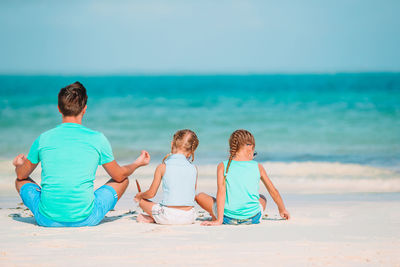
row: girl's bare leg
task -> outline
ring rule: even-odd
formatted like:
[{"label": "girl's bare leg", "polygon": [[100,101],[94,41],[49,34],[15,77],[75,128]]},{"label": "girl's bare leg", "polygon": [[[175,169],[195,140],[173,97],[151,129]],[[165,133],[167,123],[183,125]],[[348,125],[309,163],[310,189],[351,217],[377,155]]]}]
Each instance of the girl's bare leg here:
[{"label": "girl's bare leg", "polygon": [[149,214],[148,215],[142,214],[138,215],[137,220],[138,222],[149,223],[155,223],[154,219],[152,216],[152,207],[156,204],[148,200],[142,199],[141,201],[140,199],[139,205],[145,213]]},{"label": "girl's bare leg", "polygon": [[213,220],[216,220],[216,216],[214,214],[213,210],[213,206],[216,201],[216,199],[204,193],[200,193],[195,196],[196,203],[197,202],[200,206],[202,208],[210,214]]},{"label": "girl's bare leg", "polygon": [[263,208],[262,214],[265,212],[266,208],[267,201],[265,196],[261,194],[260,195],[259,202],[260,202]]}]

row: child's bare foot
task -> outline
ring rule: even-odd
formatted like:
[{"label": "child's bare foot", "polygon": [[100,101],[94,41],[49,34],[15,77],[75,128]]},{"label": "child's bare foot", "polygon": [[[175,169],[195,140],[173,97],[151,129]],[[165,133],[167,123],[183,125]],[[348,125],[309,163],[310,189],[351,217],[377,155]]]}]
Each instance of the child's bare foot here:
[{"label": "child's bare foot", "polygon": [[144,223],[153,223],[155,222],[153,218],[148,215],[143,214],[139,214],[137,217],[137,222]]}]

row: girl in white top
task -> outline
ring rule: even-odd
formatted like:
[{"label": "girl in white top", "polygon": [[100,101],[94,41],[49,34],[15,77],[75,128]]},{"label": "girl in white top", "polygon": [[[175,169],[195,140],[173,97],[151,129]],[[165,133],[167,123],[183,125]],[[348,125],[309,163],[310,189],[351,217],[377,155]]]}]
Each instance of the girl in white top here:
[{"label": "girl in white top", "polygon": [[[138,201],[140,206],[147,215],[141,213],[137,218],[137,222],[165,224],[191,224],[195,222],[196,215],[194,209],[194,202],[197,179],[197,168],[192,163],[194,159],[194,153],[199,143],[197,136],[193,131],[187,129],[176,132],[171,143],[171,153],[164,158],[162,164],[158,165],[155,171],[153,182],[147,191],[139,193],[135,196],[135,200]],[[148,200],[155,196],[162,181],[163,191],[163,200],[158,204]]]}]

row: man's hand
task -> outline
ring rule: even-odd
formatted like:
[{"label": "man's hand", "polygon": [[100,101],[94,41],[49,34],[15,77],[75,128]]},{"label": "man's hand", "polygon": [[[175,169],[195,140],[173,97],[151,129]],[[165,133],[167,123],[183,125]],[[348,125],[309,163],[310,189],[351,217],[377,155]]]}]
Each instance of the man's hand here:
[{"label": "man's hand", "polygon": [[134,163],[122,166],[121,166],[114,160],[110,162],[103,164],[104,168],[111,177],[113,179],[118,182],[122,181],[132,174],[137,168],[147,165],[150,161],[150,156],[148,152],[144,150],[142,150],[140,155],[135,161]]},{"label": "man's hand", "polygon": [[20,154],[14,158],[13,163],[13,164],[15,167],[23,165],[27,158],[26,157],[24,154]]},{"label": "man's hand", "polygon": [[290,215],[288,211],[286,210],[284,210],[280,212],[280,215],[283,219],[288,220],[290,219]]},{"label": "man's hand", "polygon": [[38,164],[37,163],[35,164],[31,163],[24,154],[19,154],[19,155],[15,157],[13,161],[13,165],[15,166],[15,170],[17,177],[18,180],[21,180],[28,179],[30,174],[31,174]]},{"label": "man's hand", "polygon": [[213,220],[215,221],[204,221],[200,224],[203,226],[217,226],[222,225],[222,222],[217,220]]},{"label": "man's hand", "polygon": [[140,156],[136,159],[134,163],[139,167],[144,166],[148,164],[149,164],[150,160],[150,155],[147,151],[143,150],[142,149]]}]

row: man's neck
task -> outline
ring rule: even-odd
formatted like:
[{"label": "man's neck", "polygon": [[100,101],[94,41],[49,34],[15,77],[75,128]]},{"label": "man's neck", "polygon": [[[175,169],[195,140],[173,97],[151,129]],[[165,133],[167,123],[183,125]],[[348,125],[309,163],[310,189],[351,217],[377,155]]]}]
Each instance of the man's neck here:
[{"label": "man's neck", "polygon": [[82,124],[82,116],[75,116],[77,117],[71,116],[63,116],[62,119],[62,123],[71,123]]}]

